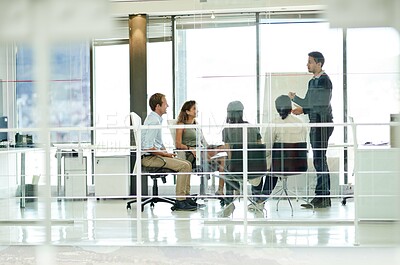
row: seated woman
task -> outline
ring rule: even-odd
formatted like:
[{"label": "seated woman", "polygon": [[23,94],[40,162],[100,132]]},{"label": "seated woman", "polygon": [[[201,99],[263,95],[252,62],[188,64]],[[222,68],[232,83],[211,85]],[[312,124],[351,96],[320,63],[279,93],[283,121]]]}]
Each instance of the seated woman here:
[{"label": "seated woman", "polygon": [[[231,149],[235,145],[243,145],[243,128],[223,128],[222,135],[222,139],[225,144],[225,149]],[[243,120],[243,112],[244,108],[243,104],[239,101],[233,101],[228,104],[227,109],[227,115],[226,122],[229,124],[234,124],[249,123]],[[258,128],[253,127],[249,127],[247,131],[247,136],[248,144],[261,144],[261,135]],[[222,217],[226,217],[232,214],[234,210],[233,198],[228,196],[225,200],[225,204],[227,205],[221,214]],[[234,195],[234,191],[238,188],[234,181],[226,181],[226,195]],[[229,165],[226,166],[229,168]]]},{"label": "seated woman", "polygon": [[[274,143],[289,143],[306,142],[307,136],[307,128],[301,124],[304,123],[298,118],[291,114],[292,110],[292,103],[290,98],[286,95],[281,95],[275,99],[275,106],[279,116],[272,121],[276,126],[269,128],[266,133],[265,142],[267,150],[268,161],[268,165],[271,166],[271,150]],[[252,186],[252,195],[270,195],[277,183],[278,178],[270,175],[267,175],[263,184],[262,180],[258,186]],[[264,208],[265,197],[260,197],[256,199],[257,203],[255,204],[250,204],[248,207],[249,210],[260,210]],[[292,124],[292,126],[279,126],[279,124]]]},{"label": "seated woman", "polygon": [[[207,148],[207,155],[208,159],[218,153],[217,149],[212,150],[208,145],[200,129],[199,133],[195,128],[177,128],[176,131],[176,136],[175,145],[177,149],[186,150],[192,150],[186,152],[186,159],[192,163],[193,168],[197,167],[196,166],[196,148],[199,142],[200,147]],[[196,102],[194,100],[190,100],[185,102],[182,107],[178,116],[177,125],[190,125],[197,124],[196,120],[197,112]],[[223,195],[224,181],[221,177],[219,180],[218,190],[216,191],[216,195]],[[224,159],[222,158],[217,159],[218,165],[218,171],[222,172],[224,169]]]}]

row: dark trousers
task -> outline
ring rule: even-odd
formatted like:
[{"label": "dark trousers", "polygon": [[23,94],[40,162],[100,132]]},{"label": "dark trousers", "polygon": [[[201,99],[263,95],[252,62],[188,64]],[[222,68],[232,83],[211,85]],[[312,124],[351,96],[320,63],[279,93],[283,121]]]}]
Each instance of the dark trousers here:
[{"label": "dark trousers", "polygon": [[[269,174],[268,175],[262,178],[259,185],[257,186],[253,186],[251,187],[252,195],[270,195],[275,187],[277,183],[278,178],[276,177],[274,177]],[[268,198],[264,197],[254,197],[254,199],[257,203],[258,202],[264,201]]]},{"label": "dark trousers", "polygon": [[317,182],[315,190],[315,195],[330,195],[330,179],[329,170],[327,162],[326,152],[327,150],[329,137],[331,136],[334,129],[334,127],[312,127],[310,131],[310,140],[311,146],[313,150],[313,164],[316,170]]}]

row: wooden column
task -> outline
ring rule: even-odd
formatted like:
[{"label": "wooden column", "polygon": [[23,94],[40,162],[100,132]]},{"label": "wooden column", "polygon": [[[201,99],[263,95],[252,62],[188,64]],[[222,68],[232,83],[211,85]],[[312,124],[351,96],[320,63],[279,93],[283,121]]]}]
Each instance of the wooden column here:
[{"label": "wooden column", "polygon": [[142,14],[129,16],[129,30],[130,72],[130,110],[135,112],[142,118],[142,122],[146,118],[148,101],[147,103],[147,49],[146,45],[147,41],[147,16]]},{"label": "wooden column", "polygon": [[[147,16],[144,14],[136,14],[134,15],[129,15],[129,51],[130,73],[130,111],[136,113],[141,117],[143,122],[147,115],[147,107],[148,103],[147,96],[147,46],[146,48],[147,40]],[[148,195],[148,182],[147,178],[142,178],[142,195]],[[131,194],[135,195],[137,190],[136,183],[136,176],[131,176]],[[134,152],[131,153],[131,172],[133,172],[133,168],[135,164],[136,156]],[[140,142],[136,144],[133,136],[133,132],[131,132],[131,145],[140,146]]]}]

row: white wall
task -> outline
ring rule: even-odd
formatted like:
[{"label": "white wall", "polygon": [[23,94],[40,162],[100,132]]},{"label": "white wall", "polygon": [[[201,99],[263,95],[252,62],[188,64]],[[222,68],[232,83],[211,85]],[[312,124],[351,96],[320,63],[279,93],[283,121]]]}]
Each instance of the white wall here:
[{"label": "white wall", "polygon": [[0,80],[2,81],[2,85],[0,87],[0,116],[8,116],[9,119],[8,124],[9,128],[16,127],[14,122],[15,118],[15,81],[15,63],[15,51],[14,46],[0,41]]}]

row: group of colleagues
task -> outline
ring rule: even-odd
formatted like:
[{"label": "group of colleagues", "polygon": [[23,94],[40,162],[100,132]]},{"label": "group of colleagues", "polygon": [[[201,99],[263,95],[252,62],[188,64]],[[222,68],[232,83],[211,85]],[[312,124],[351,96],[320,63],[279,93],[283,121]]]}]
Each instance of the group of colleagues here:
[{"label": "group of colleagues", "polygon": [[[267,136],[263,140],[257,127],[247,127],[247,143],[265,143],[267,152],[267,161],[271,154],[271,148],[275,142],[289,143],[306,142],[307,134],[307,127],[301,125],[302,121],[294,115],[307,114],[311,123],[333,123],[331,102],[332,92],[332,84],[328,75],[322,70],[325,60],[321,52],[309,52],[307,65],[308,71],[314,75],[308,83],[308,89],[304,98],[300,98],[293,92],[278,97],[275,101],[275,106],[279,116],[271,122],[278,125],[268,130]],[[207,143],[203,135],[193,127],[187,128],[177,128],[175,145],[177,149],[185,150],[186,157],[182,159],[167,151],[162,140],[161,129],[142,129],[142,148],[143,154],[141,160],[142,165],[148,167],[159,167],[163,166],[177,172],[175,210],[186,211],[192,211],[197,209],[201,206],[190,197],[190,180],[192,168],[195,164],[196,149],[199,142],[202,147],[207,148]],[[333,131],[333,126],[311,126],[309,134],[310,142],[313,152],[313,164],[316,170],[317,180],[315,191],[315,197],[308,203],[300,205],[306,208],[325,208],[331,206],[330,193],[330,178],[326,155],[329,138]],[[259,195],[270,195],[277,182],[277,178],[268,173],[259,183],[253,183],[252,190],[255,202],[249,205],[249,210],[263,209],[267,196]],[[144,125],[162,125],[162,116],[167,113],[168,104],[165,95],[157,93],[150,97],[149,104],[152,111],[145,119]],[[243,128],[228,127],[223,129],[222,134],[223,145],[214,150],[207,150],[208,159],[219,150],[229,150],[233,144],[243,143]],[[191,100],[184,103],[177,120],[177,125],[191,125],[196,124],[197,109],[195,101]],[[239,100],[228,103],[226,123],[231,124],[248,123],[243,120],[243,114],[244,106]],[[236,187],[226,181],[225,186],[225,205],[224,214],[228,215],[234,210],[233,197]],[[218,171],[229,170],[229,154],[227,159],[218,161]],[[224,180],[220,178],[216,195],[224,195]],[[156,156],[162,156],[165,161],[164,165]],[[291,126],[279,126],[279,124],[291,124]],[[292,102],[298,106],[293,109]]]}]

